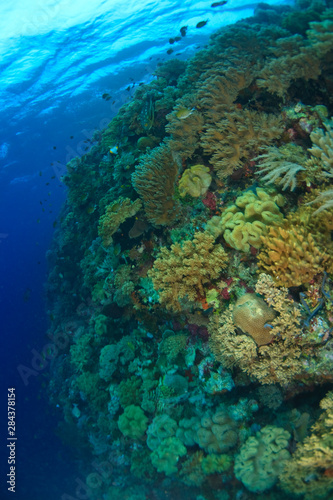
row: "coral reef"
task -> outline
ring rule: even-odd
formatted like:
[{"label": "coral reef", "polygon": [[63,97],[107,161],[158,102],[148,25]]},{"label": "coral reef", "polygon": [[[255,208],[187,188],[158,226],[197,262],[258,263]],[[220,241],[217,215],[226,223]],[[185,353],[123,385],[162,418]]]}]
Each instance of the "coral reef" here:
[{"label": "coral reef", "polygon": [[[333,268],[333,211],[332,205],[333,131],[332,123],[333,11],[322,2],[297,0],[295,5],[256,5],[253,17],[217,30],[204,47],[186,61],[172,59],[158,64],[151,82],[139,84],[106,128],[95,133],[92,149],[69,162],[64,180],[69,192],[48,257],[50,266],[46,292],[50,322],[47,335],[59,353],[51,360],[48,392],[51,404],[64,417],[58,429],[64,440],[78,450],[78,466],[85,478],[91,500],[190,498],[216,500],[275,498],[314,500],[332,498]],[[109,468],[107,476],[96,468],[96,460]],[[109,153],[118,144],[117,154]]]}]

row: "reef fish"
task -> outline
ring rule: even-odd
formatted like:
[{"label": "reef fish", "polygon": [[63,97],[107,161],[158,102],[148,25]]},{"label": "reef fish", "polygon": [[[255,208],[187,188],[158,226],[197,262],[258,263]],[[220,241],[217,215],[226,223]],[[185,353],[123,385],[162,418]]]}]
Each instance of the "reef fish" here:
[{"label": "reef fish", "polygon": [[191,109],[183,107],[181,107],[176,113],[176,117],[179,119],[185,119],[189,116],[195,111],[195,107],[191,108]]},{"label": "reef fish", "polygon": [[208,20],[204,21],[199,21],[201,22],[197,23],[196,28],[201,28],[205,26],[207,24]]},{"label": "reef fish", "polygon": [[112,146],[114,147],[110,148],[109,152],[111,153],[109,154],[114,154],[114,155],[118,154],[118,148],[119,150],[118,146]]},{"label": "reef fish", "polygon": [[146,101],[144,103],[142,107],[140,118],[141,123],[142,127],[146,130],[150,130],[152,127],[154,123],[155,114],[154,103],[153,99],[151,95],[147,95]]},{"label": "reef fish", "polygon": [[215,2],[210,6],[213,8],[223,6],[227,3],[227,0],[224,0],[219,2]]}]

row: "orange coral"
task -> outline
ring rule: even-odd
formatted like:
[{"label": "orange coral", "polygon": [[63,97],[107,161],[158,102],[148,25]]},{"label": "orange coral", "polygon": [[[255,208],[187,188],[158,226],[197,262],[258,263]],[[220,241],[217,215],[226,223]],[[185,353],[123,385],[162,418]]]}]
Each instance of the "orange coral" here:
[{"label": "orange coral", "polygon": [[265,270],[274,277],[277,284],[285,287],[298,286],[307,283],[317,274],[324,271],[329,264],[329,255],[324,251],[319,249],[314,240],[313,236],[306,231],[304,227],[290,228],[287,230],[282,227],[271,228],[268,235],[262,237],[263,245],[262,249],[258,257],[259,261],[258,264],[260,268]]}]

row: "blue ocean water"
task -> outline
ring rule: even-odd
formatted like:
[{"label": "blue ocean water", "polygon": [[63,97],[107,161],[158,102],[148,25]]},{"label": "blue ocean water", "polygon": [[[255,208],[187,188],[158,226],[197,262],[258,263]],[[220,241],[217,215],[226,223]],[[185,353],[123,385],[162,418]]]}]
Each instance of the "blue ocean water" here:
[{"label": "blue ocean water", "polygon": [[[57,437],[56,429],[61,419],[60,409],[48,407],[45,388],[49,363],[41,353],[48,341],[45,335],[49,324],[45,296],[45,284],[47,276],[47,256],[54,232],[59,225],[59,214],[68,194],[61,177],[66,174],[66,164],[75,157],[84,155],[93,145],[96,132],[104,130],[123,104],[130,102],[139,84],[151,82],[156,66],[174,56],[186,61],[207,43],[211,33],[220,28],[252,15],[257,3],[252,1],[230,0],[220,7],[214,8],[206,1],[157,1],[66,0],[34,1],[17,0],[6,6],[0,6],[0,252],[1,365],[3,376],[1,381],[2,435],[6,437],[6,389],[14,386],[16,390],[17,475],[15,499],[24,500],[86,498],[80,489],[83,478],[76,464],[78,456]],[[1,498],[11,498],[5,476],[8,471],[8,451],[2,443],[1,456]],[[173,45],[168,40],[178,35],[181,26],[188,26],[187,35]],[[208,20],[203,28],[197,29],[196,24]],[[272,5],[282,2],[266,2]]]}]

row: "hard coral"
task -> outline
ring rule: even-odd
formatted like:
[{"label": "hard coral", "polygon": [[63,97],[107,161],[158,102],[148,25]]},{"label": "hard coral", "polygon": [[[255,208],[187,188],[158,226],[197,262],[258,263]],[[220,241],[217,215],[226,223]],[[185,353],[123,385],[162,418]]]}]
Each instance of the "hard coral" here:
[{"label": "hard coral", "polygon": [[276,314],[274,310],[267,305],[263,299],[254,294],[248,293],[236,301],[233,312],[233,318],[235,326],[240,328],[245,333],[250,335],[259,346],[267,344],[275,337],[272,334],[272,327],[266,325],[269,323],[275,318]]}]

